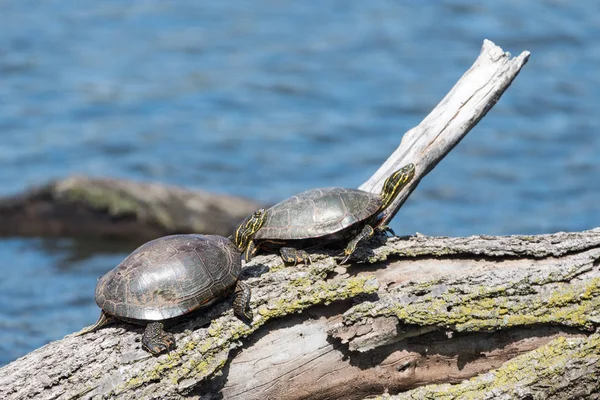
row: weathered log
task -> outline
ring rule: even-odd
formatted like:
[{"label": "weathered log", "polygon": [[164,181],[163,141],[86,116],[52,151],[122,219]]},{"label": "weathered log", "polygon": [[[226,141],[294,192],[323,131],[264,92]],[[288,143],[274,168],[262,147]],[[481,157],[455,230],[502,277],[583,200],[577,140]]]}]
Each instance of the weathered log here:
[{"label": "weathered log", "polygon": [[[485,398],[500,396],[575,398],[599,391],[600,345],[594,330],[600,323],[600,229],[584,232],[534,236],[450,238],[415,236],[400,238],[377,237],[358,250],[351,266],[342,269],[328,251],[313,255],[313,265],[283,266],[277,256],[257,256],[241,277],[252,287],[254,319],[248,326],[234,317],[226,300],[174,329],[178,343],[175,352],[153,358],[139,348],[140,328],[122,324],[77,338],[72,335],[43,347],[0,369],[0,392],[8,398],[178,398],[301,399],[340,398],[357,399],[387,392],[416,399],[448,392],[448,399],[464,394]],[[420,126],[409,132],[396,152],[362,188],[376,192],[389,172],[409,162],[417,164],[417,177],[387,214],[390,219],[422,178],[494,104],[527,60],[527,52],[514,59],[486,40],[479,58],[446,98]]]},{"label": "weathered log", "polygon": [[143,183],[126,180],[72,177],[32,189],[22,194],[0,199],[0,236],[101,236],[122,238],[141,242],[169,234],[195,232],[229,235],[240,221],[259,207],[258,203],[250,200],[154,183]]},{"label": "weathered log", "polygon": [[[404,239],[390,238],[383,246],[363,249],[370,265],[356,264],[346,270],[339,269],[337,279],[374,275],[380,287],[375,299],[364,298],[350,309],[345,303],[333,311],[330,307],[310,310],[310,316],[301,326],[298,320],[280,329],[268,332],[231,361],[225,378],[215,380],[206,392],[221,390],[225,398],[237,399],[254,398],[320,399],[329,398],[360,399],[376,393],[393,393],[431,383],[456,383],[501,366],[503,362],[544,345],[559,337],[579,340],[588,351],[570,363],[580,363],[581,379],[590,381],[587,390],[598,389],[600,384],[591,378],[600,372],[600,348],[597,341],[586,345],[587,337],[599,322],[600,286],[598,260],[600,256],[600,228],[586,232],[536,236],[445,238],[416,236]],[[541,359],[529,378],[532,385],[551,380],[555,361],[549,359],[547,367]],[[520,385],[535,390],[516,373],[510,381],[506,374],[502,385]],[[489,388],[488,398],[493,398],[494,385],[479,387],[482,395]]]},{"label": "weathered log", "polygon": [[[567,343],[570,364],[579,368],[578,382],[585,379],[587,391],[600,389],[592,377],[600,372],[600,349],[596,335],[589,336],[599,320],[600,286],[600,228],[585,232],[535,236],[450,238],[414,236],[409,238],[378,238],[360,250],[368,262],[341,269],[328,254],[316,255],[313,266],[282,266],[277,256],[258,256],[243,274],[253,289],[252,307],[256,317],[250,327],[235,319],[226,301],[175,329],[178,347],[170,354],[152,358],[139,347],[140,328],[122,324],[80,337],[70,336],[41,348],[0,369],[0,391],[8,398],[141,398],[172,399],[184,397],[257,399],[344,398],[353,399],[387,391],[394,393],[429,383],[455,383],[502,366],[502,362],[550,343],[550,353],[557,343]],[[540,387],[543,378],[551,380],[556,360],[537,356],[537,368],[528,379]],[[519,374],[492,372],[503,376],[502,385],[519,384],[534,391]],[[251,334],[241,352],[229,353]]]}]

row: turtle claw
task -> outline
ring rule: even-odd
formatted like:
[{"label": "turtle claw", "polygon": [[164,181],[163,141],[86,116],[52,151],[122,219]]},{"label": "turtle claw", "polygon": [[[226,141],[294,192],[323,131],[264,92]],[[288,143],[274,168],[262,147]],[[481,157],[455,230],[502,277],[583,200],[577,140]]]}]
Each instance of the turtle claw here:
[{"label": "turtle claw", "polygon": [[155,322],[147,325],[146,329],[142,337],[142,348],[154,355],[156,355],[173,350],[175,347],[175,339],[174,335],[163,330],[163,324],[159,322]]},{"label": "turtle claw", "polygon": [[175,338],[173,334],[164,332],[166,333],[163,336],[163,343],[165,343],[167,347],[167,350],[171,350],[175,348]]},{"label": "turtle claw", "polygon": [[173,342],[169,341],[165,341],[164,343],[160,342],[150,344],[146,345],[147,344],[142,344],[143,349],[152,354],[153,355],[158,355],[165,352],[168,352],[174,349],[174,340]]},{"label": "turtle claw", "polygon": [[355,249],[355,247],[350,246],[345,249],[342,253],[337,256],[337,259],[340,260],[338,263],[340,265],[347,263],[353,254]]},{"label": "turtle claw", "polygon": [[343,255],[343,259],[339,262],[339,265],[342,265],[346,263],[350,258],[352,254],[346,254],[344,253],[339,256],[342,257]]},{"label": "turtle claw", "polygon": [[384,233],[387,236],[396,236],[396,235],[393,229],[387,225],[386,225],[379,227],[380,232]]},{"label": "turtle claw", "polygon": [[243,322],[252,322],[254,316],[251,310],[247,310],[240,316],[243,316]]},{"label": "turtle claw", "polygon": [[344,250],[344,257],[340,264],[341,265],[347,262],[350,257],[355,251],[357,246],[360,242],[369,238],[374,235],[374,229],[369,225],[365,225],[362,230],[355,238],[350,241]]},{"label": "turtle claw", "polygon": [[309,254],[306,251],[289,247],[283,247],[279,250],[282,260],[287,264],[293,264],[294,266],[300,263],[309,264],[313,264]]}]

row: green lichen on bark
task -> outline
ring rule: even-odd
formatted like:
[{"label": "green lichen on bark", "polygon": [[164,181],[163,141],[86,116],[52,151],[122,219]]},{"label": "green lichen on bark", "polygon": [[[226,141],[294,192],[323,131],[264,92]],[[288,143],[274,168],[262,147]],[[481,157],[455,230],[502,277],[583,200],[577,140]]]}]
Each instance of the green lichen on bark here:
[{"label": "green lichen on bark", "polygon": [[600,380],[596,379],[600,371],[600,334],[593,334],[588,337],[567,339],[561,337],[537,349],[517,357],[503,364],[500,368],[455,385],[447,384],[429,385],[400,394],[379,396],[381,400],[437,399],[446,400],[471,399],[549,399],[586,398],[600,389]]},{"label": "green lichen on bark", "polygon": [[192,386],[213,375],[225,365],[230,350],[240,346],[239,340],[248,336],[272,319],[299,312],[317,304],[328,304],[335,301],[348,299],[363,294],[375,293],[380,286],[374,277],[365,276],[340,279],[322,280],[321,273],[334,268],[334,263],[311,267],[307,272],[298,267],[274,268],[274,271],[263,274],[260,278],[248,281],[257,284],[265,280],[281,280],[278,293],[267,293],[256,296],[264,301],[258,306],[254,305],[253,310],[255,317],[251,325],[246,324],[234,317],[231,311],[213,320],[209,327],[188,334],[179,339],[177,348],[167,355],[157,358],[150,366],[131,377],[122,385],[113,391],[114,396],[132,389],[141,387],[148,382],[166,379],[176,385],[180,384],[183,393],[188,386]]},{"label": "green lichen on bark", "polygon": [[[367,318],[396,316],[403,324],[426,326],[436,326],[457,331],[488,331],[537,324],[557,324],[591,330],[600,322],[600,278],[596,277],[590,279],[568,282],[578,273],[572,270],[566,270],[558,275],[553,271],[549,270],[542,273],[509,277],[501,284],[487,286],[479,283],[477,277],[448,281],[437,279],[433,281],[404,285],[388,293],[381,294],[378,301],[358,304],[344,315],[344,323],[348,325],[359,322],[364,322]],[[579,266],[578,272],[587,271],[587,267]]]}]

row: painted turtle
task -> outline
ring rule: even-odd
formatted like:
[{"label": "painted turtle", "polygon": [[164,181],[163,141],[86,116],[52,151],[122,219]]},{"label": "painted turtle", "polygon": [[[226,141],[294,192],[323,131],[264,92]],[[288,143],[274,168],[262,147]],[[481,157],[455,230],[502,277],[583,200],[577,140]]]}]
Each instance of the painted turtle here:
[{"label": "painted turtle", "polygon": [[[411,163],[396,171],[387,178],[379,195],[360,190],[335,187],[312,189],[291,197],[275,205],[264,212],[263,216],[254,214],[238,226],[231,238],[243,250],[246,262],[261,248],[279,251],[284,262],[291,263],[310,261],[308,254],[300,249],[316,245],[331,244],[340,244],[344,246],[344,258],[340,263],[345,263],[354,251],[358,243],[372,236],[375,229],[386,231],[391,230],[386,226],[381,226],[382,212],[390,205],[401,190],[415,175],[415,166]],[[247,222],[250,218],[262,223],[262,227],[255,229],[256,233],[252,235],[248,233]]]},{"label": "painted turtle", "polygon": [[[102,310],[100,317],[94,325],[84,329],[78,335],[94,331],[112,322],[116,319],[146,326],[142,339],[142,347],[154,355],[174,348],[175,340],[173,335],[164,331],[164,323],[174,323],[176,318],[195,310],[209,305],[234,290],[235,298],[233,305],[234,315],[243,320],[252,318],[252,314],[248,307],[251,293],[249,287],[237,279],[241,269],[241,253],[239,248],[227,238],[214,235],[185,234],[168,236],[156,239],[144,244],[127,257],[116,267],[100,278],[96,287],[95,298],[98,305]],[[249,235],[255,231],[247,230],[248,226],[257,226],[252,216],[245,221],[248,225],[240,227],[240,236]],[[244,239],[240,238],[240,243],[244,243]]]}]

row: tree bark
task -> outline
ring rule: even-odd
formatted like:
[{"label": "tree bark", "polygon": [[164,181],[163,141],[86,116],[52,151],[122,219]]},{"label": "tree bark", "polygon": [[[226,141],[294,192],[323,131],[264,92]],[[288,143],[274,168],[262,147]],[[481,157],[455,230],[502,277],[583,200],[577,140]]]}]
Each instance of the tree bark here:
[{"label": "tree bark", "polygon": [[[600,228],[584,232],[531,236],[449,238],[416,236],[388,238],[380,234],[358,249],[349,266],[339,266],[332,251],[324,250],[313,254],[311,265],[284,266],[275,255],[258,256],[244,269],[242,277],[252,288],[253,321],[247,325],[233,316],[228,299],[173,328],[178,347],[169,354],[152,357],[139,348],[140,328],[123,323],[79,337],[71,335],[43,347],[0,369],[0,392],[8,399],[34,398],[49,399],[85,398],[164,399],[194,398],[213,399],[360,399],[379,394],[384,398],[523,398],[594,398],[600,390],[600,335],[594,331],[600,323]],[[416,128],[408,132],[397,150],[362,189],[378,192],[384,179],[394,170],[411,161],[418,167],[415,179],[402,193],[386,217],[390,219],[422,178],[491,108],[527,60],[528,52],[514,59],[487,40],[478,59],[436,109]]]}]

